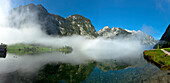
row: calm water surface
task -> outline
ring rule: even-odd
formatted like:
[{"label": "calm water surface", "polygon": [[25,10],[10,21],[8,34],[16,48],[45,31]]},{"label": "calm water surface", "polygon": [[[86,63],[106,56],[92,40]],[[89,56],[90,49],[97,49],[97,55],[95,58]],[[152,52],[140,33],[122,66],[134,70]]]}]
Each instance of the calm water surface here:
[{"label": "calm water surface", "polygon": [[[113,57],[105,59],[100,59],[103,57],[97,58],[95,57],[98,55],[94,55],[90,56],[89,54],[82,52],[76,51],[78,52],[74,51],[72,53],[66,54],[58,52],[54,53],[44,53],[27,55],[23,55],[7,54],[7,58],[0,58],[0,83],[58,83],[56,82],[63,83],[115,83],[146,83],[170,83],[170,75],[168,75],[168,71],[164,70],[161,70],[157,67],[147,62],[143,57],[142,52],[134,56],[128,57]],[[107,54],[105,55],[101,54],[104,56],[102,57],[107,56]],[[115,56],[117,55],[112,55]]]}]

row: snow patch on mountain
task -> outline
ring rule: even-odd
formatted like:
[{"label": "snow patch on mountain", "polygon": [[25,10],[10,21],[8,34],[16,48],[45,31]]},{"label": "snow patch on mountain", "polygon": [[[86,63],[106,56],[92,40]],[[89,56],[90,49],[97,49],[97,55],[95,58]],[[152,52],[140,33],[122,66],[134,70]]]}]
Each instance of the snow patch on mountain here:
[{"label": "snow patch on mountain", "polygon": [[115,27],[111,28],[107,26],[105,26],[105,27],[97,32],[99,35],[101,37],[115,39],[122,39],[120,38],[130,40],[136,40],[141,42],[142,44],[147,45],[152,45],[156,44],[156,42],[153,37],[147,34],[146,34],[139,30],[138,31],[125,29],[117,28]]}]

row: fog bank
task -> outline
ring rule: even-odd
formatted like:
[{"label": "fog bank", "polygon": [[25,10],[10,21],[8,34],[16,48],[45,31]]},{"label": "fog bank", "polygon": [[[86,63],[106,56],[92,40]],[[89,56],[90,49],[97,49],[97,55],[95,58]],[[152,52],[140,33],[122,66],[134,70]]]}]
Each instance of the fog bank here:
[{"label": "fog bank", "polygon": [[[5,73],[12,72],[18,70],[28,71],[29,72],[38,70],[41,66],[51,62],[54,62],[59,63],[57,62],[67,63],[82,64],[88,62],[88,60],[100,61],[113,59],[119,61],[119,60],[124,61],[130,64],[135,63],[131,60],[137,60],[142,56],[143,46],[142,46],[140,41],[134,40],[126,40],[129,38],[123,39],[124,38],[116,39],[107,39],[99,37],[94,39],[90,39],[85,36],[81,36],[77,35],[60,37],[58,36],[54,37],[47,35],[41,30],[41,26],[37,21],[35,18],[31,18],[30,17],[31,21],[27,23],[21,24],[22,28],[15,27],[11,26],[9,26],[9,20],[7,20],[7,14],[10,9],[10,0],[2,0],[2,2],[0,2],[0,17],[1,15],[0,22],[0,43],[4,43],[8,45],[19,43],[34,44],[39,44],[52,47],[59,48],[65,46],[65,45],[70,46],[74,49],[73,54],[69,54],[65,56],[60,56],[63,54],[53,55],[54,54],[47,56],[49,55],[31,56],[27,55],[23,56],[19,56],[16,58],[10,56],[14,56],[13,54],[9,54],[7,55],[7,59],[0,59],[1,63],[0,64],[0,73],[5,72]],[[24,15],[22,16],[26,16],[28,15]],[[17,22],[16,18],[15,21]],[[17,18],[17,13],[16,16]]]}]

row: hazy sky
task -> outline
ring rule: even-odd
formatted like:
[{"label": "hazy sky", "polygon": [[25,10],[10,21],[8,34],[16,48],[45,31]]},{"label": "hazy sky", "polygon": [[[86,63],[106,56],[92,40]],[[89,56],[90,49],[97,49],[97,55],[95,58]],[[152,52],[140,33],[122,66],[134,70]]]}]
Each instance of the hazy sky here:
[{"label": "hazy sky", "polygon": [[101,29],[105,26],[114,27],[120,27],[124,29],[133,30],[140,30],[148,34],[153,36],[155,39],[159,39],[163,34],[170,23],[170,0],[12,0],[13,7],[17,7],[20,5],[25,5],[31,3],[38,4],[42,4],[50,13],[57,14],[64,17],[68,17],[69,15],[78,14],[82,15],[90,19],[95,27],[97,31]]}]

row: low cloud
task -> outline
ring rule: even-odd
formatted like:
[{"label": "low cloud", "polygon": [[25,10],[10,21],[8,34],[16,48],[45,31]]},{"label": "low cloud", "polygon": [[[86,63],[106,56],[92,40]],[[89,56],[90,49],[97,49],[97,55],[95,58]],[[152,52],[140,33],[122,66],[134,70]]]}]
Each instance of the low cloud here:
[{"label": "low cloud", "polygon": [[142,57],[143,47],[140,43],[141,42],[130,40],[113,40],[100,38],[94,39],[86,39],[85,37],[79,36],[74,36],[70,37],[67,37],[51,39],[44,38],[47,40],[41,39],[33,43],[45,44],[43,45],[53,46],[66,45],[66,44],[73,47],[74,48],[73,52],[69,54],[55,53],[48,53],[38,54],[33,56],[29,55],[25,55],[19,56],[12,54],[8,54],[6,58],[4,59],[0,59],[1,63],[0,64],[0,74],[7,73],[11,72],[18,71],[25,73],[32,73],[36,72],[44,65],[48,63],[58,63],[85,64],[92,60],[98,62],[102,62],[108,60],[115,60],[118,62],[125,63],[129,65],[135,65],[143,59]]},{"label": "low cloud", "polygon": [[[52,37],[45,34],[41,29],[41,25],[37,23],[36,16],[37,15],[32,15],[36,18],[29,18],[31,21],[27,23],[21,24],[22,28],[8,26],[9,23],[8,23],[5,12],[10,9],[8,6],[5,8],[1,8],[1,4],[0,7],[0,14],[4,18],[0,19],[0,30],[0,38],[1,38],[0,42],[10,45],[11,44],[19,43],[36,44],[41,44],[47,46],[56,47],[56,48],[65,46],[65,45],[73,47],[74,50],[72,54],[69,54],[65,56],[62,56],[62,54],[50,54],[52,55],[46,54],[42,54],[42,56],[38,55],[39,56],[26,56],[28,55],[22,56],[18,56],[18,58],[12,57],[16,55],[12,55],[8,54],[6,59],[0,59],[1,63],[0,64],[0,73],[7,73],[12,72],[18,70],[22,70],[26,72],[30,72],[38,70],[41,66],[47,63],[52,62],[58,62],[69,63],[80,64],[85,63],[90,60],[100,61],[114,59],[119,61],[120,60],[130,64],[132,60],[137,60],[141,57],[142,57],[143,46],[142,46],[140,41],[134,40],[128,40],[128,38],[124,39],[123,38],[117,39],[109,39],[101,38],[101,37],[93,39],[89,39],[85,36],[80,36],[76,35],[65,37]],[[18,14],[15,14],[15,17],[17,17]],[[14,20],[18,23],[17,19]],[[28,15],[24,15],[22,16],[26,16]],[[23,17],[21,18],[25,18],[27,17]],[[3,4],[1,1],[0,3]],[[32,14],[34,14],[33,11]],[[2,0],[5,1],[7,0]]]},{"label": "low cloud", "polygon": [[1,27],[0,29],[3,30],[0,34],[5,36],[0,36],[4,38],[4,39],[0,41],[1,42],[3,42],[7,44],[24,43],[31,44],[39,44],[47,46],[56,47],[56,48],[65,46],[65,45],[73,47],[73,52],[70,54],[64,55],[66,54],[58,53],[43,54],[31,56],[29,55],[17,56],[13,54],[8,54],[6,59],[0,59],[1,63],[0,64],[0,74],[3,73],[13,72],[18,70],[24,72],[35,72],[39,70],[42,66],[48,63],[63,63],[80,64],[84,64],[92,60],[99,62],[101,62],[107,60],[111,60],[122,61],[127,64],[131,65],[137,62],[142,57],[143,47],[140,41],[135,40],[119,39],[109,39],[101,38],[101,37],[93,39],[89,39],[88,40],[86,36],[80,36],[76,35],[65,37],[52,37],[45,34],[40,29],[36,28],[25,28],[21,29],[11,28],[3,28]]},{"label": "low cloud", "polygon": [[153,34],[155,32],[153,27],[149,25],[143,24],[142,28],[142,32],[146,33],[147,34]]}]

